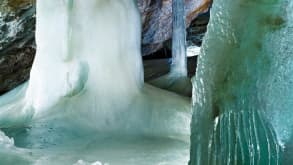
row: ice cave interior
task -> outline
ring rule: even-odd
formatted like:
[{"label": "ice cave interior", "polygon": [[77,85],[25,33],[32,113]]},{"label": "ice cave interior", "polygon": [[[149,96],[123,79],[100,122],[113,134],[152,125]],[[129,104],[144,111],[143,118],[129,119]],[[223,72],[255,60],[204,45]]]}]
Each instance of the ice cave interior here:
[{"label": "ice cave interior", "polygon": [[152,165],[293,165],[293,116],[292,112],[293,102],[293,1],[289,0],[35,0],[3,0],[0,5],[0,94],[0,165],[11,165]]}]

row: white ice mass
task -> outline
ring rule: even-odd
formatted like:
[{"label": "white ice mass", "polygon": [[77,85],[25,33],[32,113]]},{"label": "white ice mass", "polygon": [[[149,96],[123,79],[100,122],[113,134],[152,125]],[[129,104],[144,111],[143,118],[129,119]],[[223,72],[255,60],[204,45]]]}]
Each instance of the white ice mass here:
[{"label": "white ice mass", "polygon": [[111,165],[126,165],[135,164],[146,165],[163,163],[176,165],[188,163],[188,156],[191,112],[189,99],[151,86],[144,83],[142,62],[140,50],[140,41],[141,25],[138,11],[133,0],[43,0],[37,2],[37,27],[36,32],[37,52],[28,83],[21,86],[0,98],[0,126],[7,135],[15,139],[15,149],[8,150],[0,145],[0,154],[4,151],[11,154],[11,159],[1,159],[0,163],[9,164],[20,162],[24,164],[73,164],[81,160],[88,162],[107,162]]}]

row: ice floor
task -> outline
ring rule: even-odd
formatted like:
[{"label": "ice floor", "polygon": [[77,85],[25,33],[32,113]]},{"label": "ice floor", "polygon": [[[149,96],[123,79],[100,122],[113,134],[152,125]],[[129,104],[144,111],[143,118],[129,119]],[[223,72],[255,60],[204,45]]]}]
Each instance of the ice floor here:
[{"label": "ice floor", "polygon": [[[183,165],[187,164],[189,157],[189,138],[181,139],[151,137],[135,136],[129,137],[112,135],[90,135],[82,137],[75,137],[65,143],[62,140],[51,143],[49,138],[50,134],[46,133],[46,137],[39,137],[39,139],[30,138],[30,129],[24,130],[14,130],[10,132],[12,136],[16,137],[15,140],[15,145],[20,148],[23,147],[28,148],[18,152],[14,157],[10,156],[12,159],[3,162],[3,158],[1,163],[8,164],[19,164],[18,160],[22,158],[26,159],[29,164],[45,165],[49,164],[64,165],[72,165],[79,162],[79,164],[86,163],[86,162],[90,164],[98,161],[106,165]],[[56,137],[56,131],[50,129],[47,131],[52,133],[51,137]],[[62,137],[62,133],[57,133],[58,134]],[[22,165],[25,161],[21,161]],[[57,143],[63,143],[61,145]]]}]

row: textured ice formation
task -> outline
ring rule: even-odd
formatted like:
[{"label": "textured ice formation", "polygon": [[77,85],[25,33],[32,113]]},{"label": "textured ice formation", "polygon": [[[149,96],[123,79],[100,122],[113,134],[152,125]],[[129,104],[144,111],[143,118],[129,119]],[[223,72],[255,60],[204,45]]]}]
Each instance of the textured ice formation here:
[{"label": "textured ice formation", "polygon": [[[155,164],[165,160],[168,164],[176,164],[187,161],[188,140],[191,114],[189,99],[177,95],[151,86],[144,84],[142,62],[140,51],[141,30],[139,13],[133,0],[45,0],[37,2],[37,27],[36,32],[37,52],[31,73],[29,82],[0,98],[0,125],[9,137],[14,137],[16,147],[26,148],[32,153],[30,157],[37,164],[74,164],[80,159],[90,162],[97,160],[115,165],[121,162],[125,164]],[[144,136],[164,137],[166,142],[157,143],[157,150],[148,149],[148,153],[145,153]],[[130,138],[138,136],[140,140],[126,140],[125,144],[119,141],[125,136]],[[150,158],[147,163],[137,163],[146,158]],[[176,157],[177,150],[182,151],[182,154],[178,154],[177,159],[170,159]],[[123,154],[125,150],[129,150],[127,154]],[[178,142],[183,147],[177,147]],[[154,143],[161,140],[153,140]],[[128,148],[132,143],[136,144]],[[134,160],[129,158],[136,156]]]},{"label": "textured ice formation", "polygon": [[[46,118],[48,116],[62,116],[73,115],[84,121],[83,123],[98,130],[105,129],[129,129],[136,128],[140,124],[151,121],[160,122],[160,113],[169,113],[171,118],[177,116],[182,119],[186,125],[182,125],[184,135],[188,129],[185,120],[188,115],[188,100],[165,91],[143,84],[142,60],[140,54],[140,21],[137,9],[131,0],[116,1],[90,0],[86,3],[78,0],[69,1],[44,1],[37,3],[37,29],[36,33],[38,50],[31,73],[31,77],[27,87],[20,87],[2,98],[1,112],[12,113],[17,118],[21,116],[18,112],[22,112],[26,119]],[[150,119],[143,120],[138,118],[141,114]],[[173,109],[167,104],[162,103],[172,103]],[[122,120],[124,116],[128,116],[128,120]],[[4,121],[2,126],[9,122]],[[148,131],[156,131],[152,129]]]},{"label": "textured ice formation", "polygon": [[14,146],[14,139],[12,138],[7,137],[4,133],[0,131],[0,147],[3,148],[10,148]]},{"label": "textured ice formation", "polygon": [[186,29],[185,16],[184,5],[184,1],[180,0],[179,0],[172,1],[173,28],[172,33],[173,33],[172,38],[172,57],[171,74],[175,74],[179,76],[183,76],[186,77],[187,75],[187,64],[186,43]]},{"label": "textured ice formation", "polygon": [[189,46],[187,49],[187,57],[190,57],[197,56],[201,53],[200,52],[201,47],[195,46]]},{"label": "textured ice formation", "polygon": [[288,165],[292,164],[293,128],[292,102],[293,78],[293,49],[292,45],[293,39],[293,11],[293,1],[285,0],[215,0],[213,6],[211,14],[211,21],[208,27],[208,31],[203,44],[196,76],[193,80],[194,85],[192,130],[191,143],[191,158],[190,165],[214,165],[219,164],[232,165],[237,164],[272,165],[283,164]]},{"label": "textured ice formation", "polygon": [[31,158],[28,151],[24,149],[22,149],[15,147],[14,143],[14,139],[7,136],[0,130],[0,163],[3,164],[12,164],[10,165],[18,164],[22,164],[26,165],[27,164],[31,164],[32,162]]},{"label": "textured ice formation", "polygon": [[[98,161],[91,163],[81,160],[79,160],[74,164],[72,165],[103,165],[102,163]],[[110,164],[106,164],[104,165],[109,165]]]},{"label": "textured ice formation", "polygon": [[187,96],[191,96],[191,92],[192,86],[190,79],[187,76],[187,64],[186,41],[186,31],[184,5],[184,1],[180,0],[179,0],[172,1],[173,28],[172,33],[173,31],[172,40],[172,59],[171,68],[169,73],[151,81],[149,82],[152,84],[163,89],[167,89],[171,91],[173,91],[179,94]]}]

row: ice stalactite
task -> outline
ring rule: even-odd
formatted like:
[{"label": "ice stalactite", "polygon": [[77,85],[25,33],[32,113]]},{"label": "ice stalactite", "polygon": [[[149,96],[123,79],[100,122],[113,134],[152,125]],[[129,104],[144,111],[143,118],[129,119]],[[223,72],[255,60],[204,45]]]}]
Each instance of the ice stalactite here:
[{"label": "ice stalactite", "polygon": [[184,0],[173,0],[172,3],[173,31],[172,38],[172,59],[170,72],[168,74],[153,80],[149,82],[161,88],[170,90],[180,94],[188,96],[191,95],[191,91],[192,87],[190,79],[187,76],[188,71],[187,70],[186,35],[186,24],[185,20],[186,20]]},{"label": "ice stalactite", "polygon": [[292,93],[293,87],[292,83],[293,77],[292,59],[293,50],[291,46],[293,41],[292,20],[293,2],[288,0],[273,0],[269,1],[259,0],[215,0],[211,13],[211,21],[203,44],[196,76],[193,79],[194,87],[193,92],[193,109],[190,165],[214,165],[218,164],[233,165],[237,164],[272,165],[283,164],[287,165],[292,164],[292,134],[293,130],[292,103],[293,97]]},{"label": "ice stalactite", "polygon": [[[37,52],[31,72],[29,82],[5,95],[0,98],[0,127],[10,136],[15,137],[16,146],[29,149],[32,154],[36,164],[59,164],[65,161],[75,163],[80,159],[91,162],[99,160],[115,164],[135,164],[145,158],[136,150],[127,152],[136,156],[137,160],[117,158],[124,152],[119,146],[134,145],[143,148],[145,141],[136,140],[135,136],[146,136],[176,139],[184,141],[180,148],[181,152],[176,160],[165,160],[177,164],[186,161],[186,145],[188,141],[191,114],[189,99],[177,95],[148,85],[144,84],[142,62],[140,50],[141,36],[141,24],[138,10],[133,0],[47,0],[37,2],[37,23],[36,34]],[[146,164],[154,164],[164,161],[163,157],[151,155],[154,159],[150,159]],[[135,140],[126,140],[125,144],[119,141],[125,136]],[[176,147],[161,154],[173,154]],[[105,156],[113,154],[113,159]],[[97,159],[95,155],[104,155]],[[79,151],[74,147],[78,145]],[[56,156],[65,154],[68,156]],[[105,154],[104,150],[110,152]]]}]

